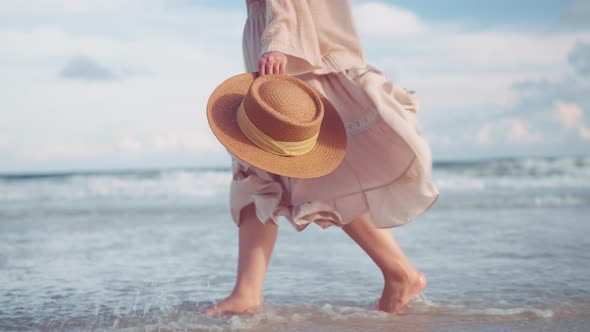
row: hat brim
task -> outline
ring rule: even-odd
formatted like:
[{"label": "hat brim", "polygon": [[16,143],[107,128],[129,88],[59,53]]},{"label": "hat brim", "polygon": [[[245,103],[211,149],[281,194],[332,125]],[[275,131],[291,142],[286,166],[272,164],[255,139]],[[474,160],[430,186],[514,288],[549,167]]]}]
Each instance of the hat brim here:
[{"label": "hat brim", "polygon": [[317,142],[311,151],[303,155],[286,157],[267,152],[254,144],[243,134],[236,121],[236,112],[242,100],[247,93],[251,84],[258,76],[258,72],[251,72],[230,77],[218,86],[209,97],[207,108],[207,116],[209,124],[215,136],[233,155],[249,164],[274,174],[298,178],[313,178],[325,175],[336,169],[344,158],[346,150],[346,134],[343,122],[333,105],[322,94],[318,92],[324,106],[324,115],[317,140]]}]

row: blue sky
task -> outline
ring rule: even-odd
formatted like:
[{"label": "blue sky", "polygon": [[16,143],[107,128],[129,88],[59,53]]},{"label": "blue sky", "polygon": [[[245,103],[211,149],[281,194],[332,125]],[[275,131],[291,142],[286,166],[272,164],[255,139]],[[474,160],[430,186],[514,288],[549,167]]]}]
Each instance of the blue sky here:
[{"label": "blue sky", "polygon": [[[208,129],[205,114],[205,105],[209,94],[223,79],[243,71],[241,37],[245,14],[245,1],[83,0],[10,0],[0,2],[0,90],[0,117],[0,172],[143,167],[206,166],[229,166],[229,156]],[[590,1],[507,1],[429,0],[379,1],[352,0],[353,10],[368,62],[383,70],[391,80],[404,87],[417,91],[422,106],[418,117],[436,160],[487,158],[509,156],[588,155],[590,143]]]}]

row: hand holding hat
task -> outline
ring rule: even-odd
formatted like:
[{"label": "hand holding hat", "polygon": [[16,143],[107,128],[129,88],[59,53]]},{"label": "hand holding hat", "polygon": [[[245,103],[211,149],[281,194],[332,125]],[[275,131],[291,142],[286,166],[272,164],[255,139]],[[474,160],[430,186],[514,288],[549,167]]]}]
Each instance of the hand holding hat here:
[{"label": "hand holding hat", "polygon": [[259,72],[261,76],[269,74],[284,74],[288,60],[286,55],[284,53],[277,51],[270,51],[262,54],[259,60]]}]

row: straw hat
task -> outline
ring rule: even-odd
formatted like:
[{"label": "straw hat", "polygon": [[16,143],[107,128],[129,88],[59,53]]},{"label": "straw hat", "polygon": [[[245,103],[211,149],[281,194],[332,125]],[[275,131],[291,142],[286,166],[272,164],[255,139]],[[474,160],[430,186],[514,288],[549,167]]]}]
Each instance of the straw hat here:
[{"label": "straw hat", "polygon": [[212,92],[207,105],[207,115],[209,124],[216,137],[232,154],[249,164],[274,174],[299,178],[311,178],[323,176],[336,169],[344,158],[346,147],[346,135],[344,125],[333,105],[315,89],[301,80],[288,75],[268,75],[260,76],[255,72],[233,76],[222,83]]}]

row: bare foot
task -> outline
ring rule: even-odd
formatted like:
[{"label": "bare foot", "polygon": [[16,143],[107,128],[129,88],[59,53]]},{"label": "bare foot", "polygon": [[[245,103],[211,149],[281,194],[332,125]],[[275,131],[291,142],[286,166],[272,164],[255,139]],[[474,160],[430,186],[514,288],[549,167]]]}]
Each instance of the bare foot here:
[{"label": "bare foot", "polygon": [[416,271],[413,278],[401,281],[392,279],[386,280],[382,294],[378,304],[378,309],[387,312],[395,314],[400,314],[405,306],[425,289],[427,283],[426,279],[422,273]]},{"label": "bare foot", "polygon": [[261,305],[261,301],[259,300],[238,295],[231,294],[231,295],[222,301],[208,308],[204,312],[205,314],[210,315],[224,313],[232,313],[236,314],[241,313],[254,313]]}]

